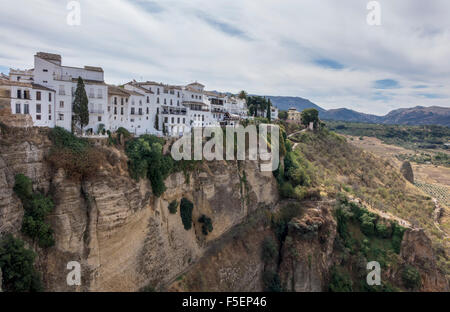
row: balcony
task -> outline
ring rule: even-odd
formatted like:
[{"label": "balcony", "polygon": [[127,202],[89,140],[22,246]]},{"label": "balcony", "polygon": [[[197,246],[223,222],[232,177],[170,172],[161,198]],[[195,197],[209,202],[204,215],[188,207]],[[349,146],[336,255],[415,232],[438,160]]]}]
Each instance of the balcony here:
[{"label": "balcony", "polygon": [[163,110],[162,113],[164,115],[170,115],[168,114],[177,115],[186,115],[187,111],[185,110]]},{"label": "balcony", "polygon": [[134,116],[142,116],[143,114],[143,112],[131,112],[131,115]]},{"label": "balcony", "polygon": [[89,113],[92,114],[104,114],[104,110],[102,109],[89,109]]}]

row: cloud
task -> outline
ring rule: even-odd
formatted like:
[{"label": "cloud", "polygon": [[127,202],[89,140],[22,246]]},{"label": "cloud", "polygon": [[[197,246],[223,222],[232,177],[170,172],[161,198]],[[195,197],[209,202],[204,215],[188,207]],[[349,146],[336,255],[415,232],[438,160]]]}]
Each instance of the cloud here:
[{"label": "cloud", "polygon": [[[63,56],[63,64],[70,66],[94,65],[104,67],[107,83],[123,83],[132,79],[154,80],[175,84],[184,84],[195,80],[203,82],[208,89],[236,92],[243,89],[253,94],[302,96],[326,108],[346,107],[369,113],[384,114],[392,108],[435,105],[450,106],[447,98],[421,96],[414,86],[427,85],[425,94],[437,94],[450,97],[450,90],[442,86],[450,85],[450,20],[447,15],[450,10],[450,1],[443,0],[417,1],[380,1],[382,12],[382,26],[372,27],[366,24],[367,9],[359,0],[338,1],[292,0],[279,1],[273,0],[192,0],[188,1],[168,0],[99,0],[93,1],[81,0],[81,26],[71,27],[66,24],[66,1],[54,0],[3,0],[0,15],[0,65],[16,68],[32,68],[34,55],[38,50],[59,53]],[[393,85],[376,79],[396,81]]]},{"label": "cloud", "polygon": [[383,80],[378,80],[374,81],[374,88],[379,89],[391,89],[400,88],[400,86],[399,82],[393,79],[381,79]]}]

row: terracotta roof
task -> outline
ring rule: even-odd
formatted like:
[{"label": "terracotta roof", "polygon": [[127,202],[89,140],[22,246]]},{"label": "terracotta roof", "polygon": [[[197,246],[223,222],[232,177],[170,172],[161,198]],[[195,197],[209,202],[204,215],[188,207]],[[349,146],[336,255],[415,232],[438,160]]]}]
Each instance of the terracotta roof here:
[{"label": "terracotta roof", "polygon": [[37,56],[43,59],[50,61],[56,61],[61,62],[61,55],[49,53],[43,52],[37,52],[36,56]]},{"label": "terracotta roof", "polygon": [[0,85],[7,86],[18,86],[32,88],[32,84],[30,83],[21,82],[8,80],[4,79],[0,79]]},{"label": "terracotta roof", "polygon": [[56,92],[56,91],[50,88],[43,86],[39,84],[32,83],[31,86],[32,84],[33,89],[43,90],[47,91]]},{"label": "terracotta roof", "polygon": [[131,95],[125,89],[115,86],[111,85],[108,85],[108,96],[112,95],[116,95],[125,97],[129,97]]},{"label": "terracotta roof", "polygon": [[84,66],[85,71],[86,70],[100,72],[104,72],[102,68],[100,67],[88,66]]},{"label": "terracotta roof", "polygon": [[187,86],[186,85],[185,89],[191,92],[199,93],[203,94],[203,92],[197,89]]},{"label": "terracotta roof", "polygon": [[154,92],[140,86],[138,83],[132,81],[125,84],[126,85],[130,85],[135,87],[147,93],[154,94]]},{"label": "terracotta roof", "polygon": [[203,84],[197,82],[191,83],[186,86],[191,86],[195,85],[203,87],[205,87]]}]

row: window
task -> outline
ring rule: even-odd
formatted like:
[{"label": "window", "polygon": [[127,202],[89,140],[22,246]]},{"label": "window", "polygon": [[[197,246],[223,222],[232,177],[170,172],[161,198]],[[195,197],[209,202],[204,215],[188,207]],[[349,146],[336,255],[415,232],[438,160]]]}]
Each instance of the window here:
[{"label": "window", "polygon": [[157,99],[157,104],[159,104],[160,103],[159,96]]},{"label": "window", "polygon": [[43,69],[43,72],[48,72],[48,70],[47,69]]},{"label": "window", "polygon": [[38,91],[36,93],[36,99],[37,101],[41,101],[41,93],[42,92]]},{"label": "window", "polygon": [[63,121],[64,119],[64,114],[59,114],[58,117],[60,121]]},{"label": "window", "polygon": [[51,114],[52,110],[51,109],[51,105],[49,105],[48,108],[48,113]]},{"label": "window", "polygon": [[164,104],[167,104],[167,102],[165,98],[164,99]]},{"label": "window", "polygon": [[121,107],[121,115],[124,115],[124,109],[125,108]]},{"label": "window", "polygon": [[121,105],[124,105],[124,100],[125,99],[121,98]]},{"label": "window", "polygon": [[135,113],[135,108],[133,107],[131,107],[131,114],[134,115]]},{"label": "window", "polygon": [[24,114],[29,114],[29,104],[24,104]]},{"label": "window", "polygon": [[103,98],[102,89],[98,89],[98,96],[96,96],[100,99],[102,99]]},{"label": "window", "polygon": [[64,108],[64,101],[60,101],[59,106],[60,108]]},{"label": "window", "polygon": [[192,93],[191,98],[194,99],[194,95]]},{"label": "window", "polygon": [[41,111],[41,104],[36,104],[36,113],[39,113],[40,115]]},{"label": "window", "polygon": [[41,115],[36,115],[36,120],[41,120]]},{"label": "window", "polygon": [[177,100],[177,106],[180,106],[179,100]]},{"label": "window", "polygon": [[178,99],[180,96],[180,92],[178,90],[177,95]]},{"label": "window", "polygon": [[89,98],[94,98],[95,97],[94,90],[93,88],[90,88],[89,93]]},{"label": "window", "polygon": [[171,98],[170,101],[170,105],[173,105],[172,100]]},{"label": "window", "polygon": [[149,96],[147,96],[147,103],[150,103],[149,98]]},{"label": "window", "polygon": [[185,118],[183,118],[183,123],[185,123]]},{"label": "window", "polygon": [[59,88],[59,95],[65,95],[65,89],[64,85],[60,85]]},{"label": "window", "polygon": [[164,117],[164,122],[167,123],[168,121],[168,117]]},{"label": "window", "polygon": [[21,104],[20,103],[16,103],[16,114],[20,114],[21,112]]},{"label": "window", "polygon": [[22,98],[22,91],[21,90],[17,90],[17,98],[20,99]]},{"label": "window", "polygon": [[98,116],[98,122],[101,122],[102,121],[102,117],[100,116]]},{"label": "window", "polygon": [[117,97],[114,97],[114,104],[117,105]]},{"label": "window", "polygon": [[139,115],[142,115],[142,108],[139,108]]},{"label": "window", "polygon": [[51,121],[52,120],[52,116],[50,115],[48,115],[48,120]]},{"label": "window", "polygon": [[114,107],[114,114],[117,115],[117,107]]},{"label": "window", "polygon": [[174,123],[174,117],[171,117],[171,123]]},{"label": "window", "polygon": [[157,95],[161,94],[160,93],[160,89],[158,87],[157,89]]},{"label": "window", "polygon": [[109,112],[110,112],[111,107],[109,105],[107,108],[108,113]]},{"label": "window", "polygon": [[149,114],[149,108],[147,106],[146,110],[146,114]]},{"label": "window", "polygon": [[48,98],[50,103],[52,100],[52,93],[49,93],[49,97]]},{"label": "window", "polygon": [[180,118],[178,116],[177,121],[177,123],[180,123]]}]

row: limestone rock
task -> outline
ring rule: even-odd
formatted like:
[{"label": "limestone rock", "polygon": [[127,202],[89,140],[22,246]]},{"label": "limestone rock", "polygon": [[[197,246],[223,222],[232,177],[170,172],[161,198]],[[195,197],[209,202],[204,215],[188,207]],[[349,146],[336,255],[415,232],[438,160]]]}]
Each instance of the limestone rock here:
[{"label": "limestone rock", "polygon": [[401,167],[401,170],[400,170],[405,179],[409,181],[410,183],[414,184],[414,176],[412,167],[409,161],[404,161]]}]

